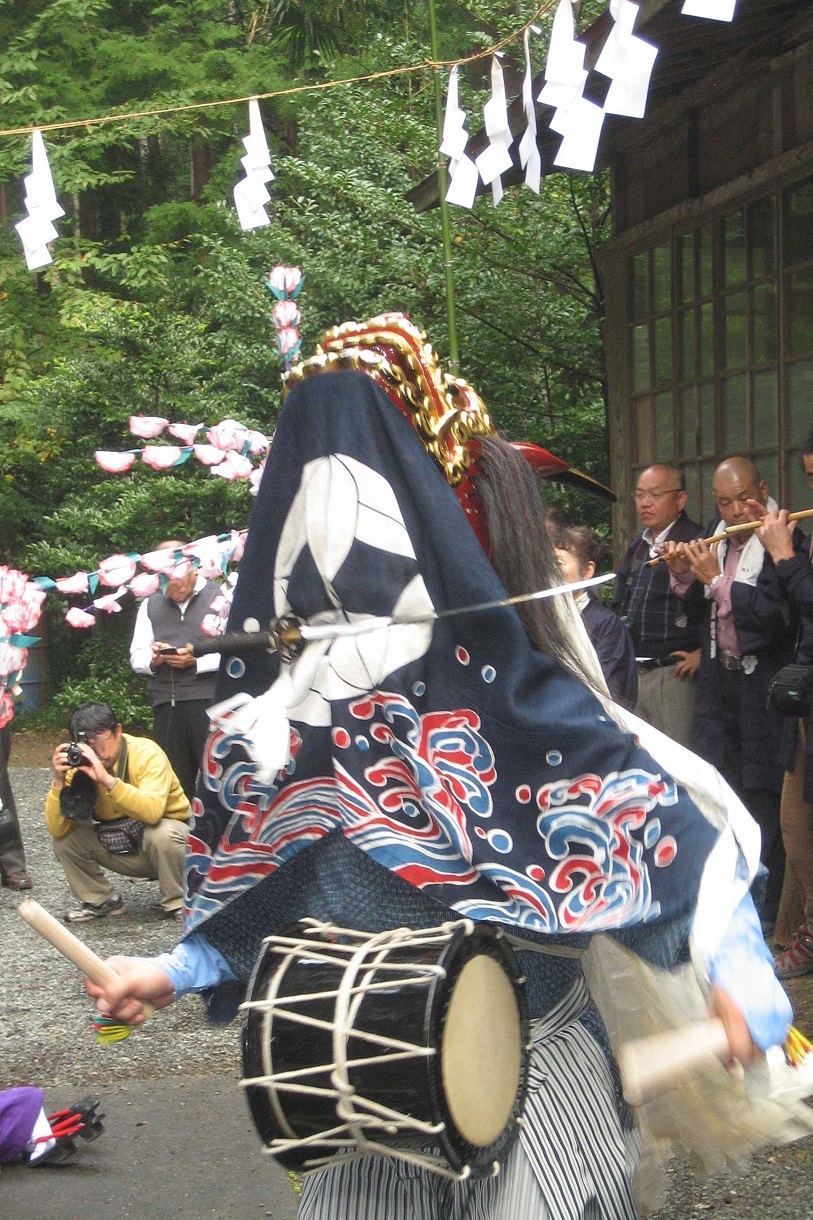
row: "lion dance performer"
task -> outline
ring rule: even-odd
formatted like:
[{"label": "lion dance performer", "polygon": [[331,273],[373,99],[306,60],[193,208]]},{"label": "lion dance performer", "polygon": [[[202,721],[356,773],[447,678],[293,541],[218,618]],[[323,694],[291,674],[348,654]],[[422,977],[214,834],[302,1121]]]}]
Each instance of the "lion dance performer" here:
[{"label": "lion dance performer", "polygon": [[138,1024],[141,999],[162,1007],[188,991],[204,992],[212,1016],[234,1013],[264,938],[308,916],[364,931],[432,927],[456,915],[500,924],[535,947],[519,953],[533,1022],[530,1086],[519,1139],[497,1178],[452,1182],[385,1157],[361,1157],[305,1178],[300,1214],[305,1220],[476,1217],[480,1220],[624,1220],[637,1214],[629,1186],[637,1155],[636,1122],[621,1096],[607,1035],[586,987],[579,958],[546,953],[545,946],[587,946],[594,933],[606,933],[638,957],[669,971],[691,960],[711,1010],[723,1018],[733,1054],[744,1061],[785,1038],[791,1010],[773,972],[748,888],[758,865],[758,835],[741,806],[709,767],[613,705],[567,597],[457,615],[444,613],[561,583],[529,461],[496,434],[483,404],[468,384],[445,375],[423,333],[397,313],[329,331],[313,357],[294,368],[251,523],[229,623],[231,631],[258,632],[287,614],[304,623],[339,627],[380,615],[398,620],[366,633],[311,640],[295,658],[259,648],[223,665],[189,843],[184,937],[173,952],[154,959],[116,958],[120,982],[90,991],[115,1017]]}]

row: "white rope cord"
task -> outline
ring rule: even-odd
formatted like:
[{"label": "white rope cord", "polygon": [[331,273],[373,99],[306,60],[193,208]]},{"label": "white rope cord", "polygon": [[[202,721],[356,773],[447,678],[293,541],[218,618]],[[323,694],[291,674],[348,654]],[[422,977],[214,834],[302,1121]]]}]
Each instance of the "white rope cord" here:
[{"label": "white rope cord", "polygon": [[[428,986],[447,975],[443,967],[429,963],[390,962],[386,959],[391,952],[447,945],[460,930],[470,936],[476,926],[471,919],[455,920],[429,930],[395,929],[373,935],[309,919],[301,921],[308,926],[304,937],[270,936],[262,943],[282,959],[270,979],[266,998],[246,1001],[240,1009],[262,1014],[262,1056],[265,1073],[241,1081],[242,1087],[258,1086],[265,1089],[280,1130],[286,1134],[267,1143],[267,1152],[279,1155],[312,1147],[322,1154],[303,1163],[307,1172],[372,1154],[393,1157],[459,1182],[471,1175],[468,1165],[460,1172],[451,1169],[446,1160],[431,1153],[395,1147],[380,1142],[380,1136],[410,1135],[431,1144],[445,1128],[445,1122],[423,1120],[358,1094],[350,1076],[358,1068],[433,1057],[437,1049],[355,1027],[365,995],[377,991]],[[271,1055],[273,1019],[331,1032],[334,1062],[274,1073]],[[284,1093],[332,1099],[340,1125],[305,1136],[297,1136],[286,1119],[280,1100]],[[284,997],[279,995],[282,979],[293,962],[304,962],[335,967],[343,972],[336,988]],[[333,1021],[311,1016],[295,1007],[316,1000],[334,1000]],[[350,1038],[383,1050],[356,1058],[347,1055]],[[319,1076],[329,1076],[330,1087],[308,1082]],[[381,971],[390,977],[375,981]]]}]

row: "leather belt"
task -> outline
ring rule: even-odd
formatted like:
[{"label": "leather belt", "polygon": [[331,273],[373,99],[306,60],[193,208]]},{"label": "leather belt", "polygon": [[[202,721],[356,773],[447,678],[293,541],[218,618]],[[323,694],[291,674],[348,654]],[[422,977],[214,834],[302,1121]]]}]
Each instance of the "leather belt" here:
[{"label": "leather belt", "polygon": [[731,671],[738,671],[742,669],[743,664],[741,656],[737,656],[729,653],[720,651],[717,655],[717,659],[722,668]]},{"label": "leather belt", "polygon": [[636,658],[636,664],[639,670],[646,672],[660,668],[671,667],[675,665],[681,658],[670,654],[660,658]]}]

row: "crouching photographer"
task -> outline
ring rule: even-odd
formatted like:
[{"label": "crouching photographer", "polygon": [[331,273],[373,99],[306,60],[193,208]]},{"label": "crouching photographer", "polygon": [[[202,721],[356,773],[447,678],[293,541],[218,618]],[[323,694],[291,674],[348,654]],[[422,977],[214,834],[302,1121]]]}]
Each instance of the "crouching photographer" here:
[{"label": "crouching photographer", "polygon": [[122,896],[114,889],[104,870],[124,876],[158,880],[162,912],[174,917],[182,908],[182,883],[191,807],[164,751],[152,740],[124,733],[114,711],[104,703],[86,703],[75,711],[70,722],[71,743],[62,743],[53,754],[54,780],[46,798],[45,817],[57,859],[63,868],[70,889],[81,905],[65,914],[66,922],[77,923],[124,912]]}]

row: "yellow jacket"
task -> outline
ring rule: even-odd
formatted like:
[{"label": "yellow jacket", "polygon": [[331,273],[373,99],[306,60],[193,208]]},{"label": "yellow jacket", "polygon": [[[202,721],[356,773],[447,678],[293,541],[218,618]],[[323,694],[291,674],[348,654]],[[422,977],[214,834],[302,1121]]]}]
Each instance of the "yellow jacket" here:
[{"label": "yellow jacket", "polygon": [[[176,820],[187,821],[190,815],[190,805],[164,751],[149,738],[131,736],[125,732],[122,736],[127,746],[127,783],[119,777],[110,791],[97,784],[95,818],[101,821],[111,821],[124,817],[129,817],[152,826],[164,817]],[[52,784],[47,795],[45,806],[45,817],[48,830],[54,838],[63,838],[74,829],[76,822],[61,816],[58,791]],[[70,784],[74,771],[68,770],[65,783]]]}]

